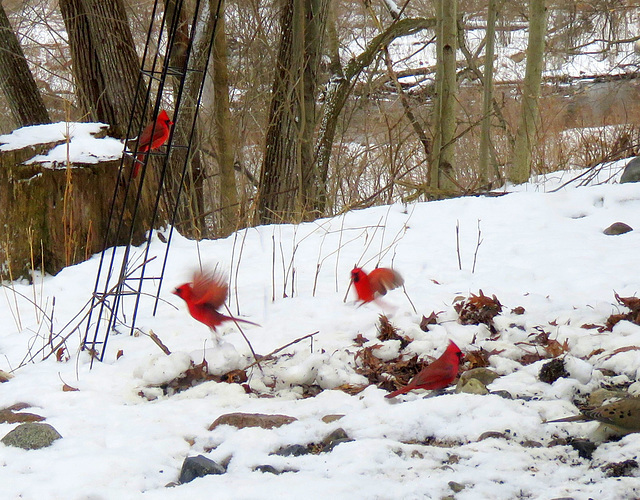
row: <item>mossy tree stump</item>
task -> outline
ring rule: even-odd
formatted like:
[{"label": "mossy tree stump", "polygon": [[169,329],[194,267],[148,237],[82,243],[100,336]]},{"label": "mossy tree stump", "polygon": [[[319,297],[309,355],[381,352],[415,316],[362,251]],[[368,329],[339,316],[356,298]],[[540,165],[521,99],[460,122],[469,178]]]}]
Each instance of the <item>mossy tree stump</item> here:
[{"label": "mossy tree stump", "polygon": [[[102,250],[107,235],[109,245],[125,245],[129,243],[129,235],[133,224],[133,245],[140,244],[151,225],[151,215],[158,187],[157,176],[150,167],[148,169],[136,219],[131,221],[140,179],[135,179],[125,198],[126,189],[120,186],[114,212],[115,219],[109,224],[108,220],[118,175],[120,160],[107,161],[93,164],[77,163],[68,168],[63,164],[47,166],[38,163],[22,164],[27,160],[52,148],[55,144],[41,144],[17,150],[0,152],[0,263],[0,279],[29,277],[31,269],[39,269],[54,275],[63,268],[83,261]],[[116,234],[120,213],[124,219],[119,234]],[[157,223],[161,225],[164,221],[161,216]]]}]

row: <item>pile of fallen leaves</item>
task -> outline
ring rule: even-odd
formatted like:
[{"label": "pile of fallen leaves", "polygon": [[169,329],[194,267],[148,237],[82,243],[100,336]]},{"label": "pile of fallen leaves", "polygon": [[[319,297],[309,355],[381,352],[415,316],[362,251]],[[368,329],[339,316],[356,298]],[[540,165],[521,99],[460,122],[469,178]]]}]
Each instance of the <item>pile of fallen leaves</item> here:
[{"label": "pile of fallen leaves", "polygon": [[613,327],[620,321],[625,320],[629,321],[637,325],[640,325],[640,298],[636,297],[621,297],[615,292],[615,297],[619,304],[624,306],[631,310],[627,313],[617,314],[612,314],[608,319],[604,327],[598,330],[603,331],[612,331]]},{"label": "pile of fallen leaves", "polygon": [[[183,391],[205,382],[210,381],[232,383],[243,384],[244,390],[248,390],[246,383],[248,378],[245,370],[235,370],[220,376],[209,373],[207,360],[204,360],[200,364],[195,364],[192,360],[189,368],[175,378],[159,386],[162,390],[164,395],[172,395]],[[138,394],[143,397],[147,397],[143,390]]]},{"label": "pile of fallen leaves", "polygon": [[479,295],[472,294],[467,298],[459,298],[454,301],[454,308],[459,316],[459,322],[464,325],[473,324],[485,324],[494,336],[498,334],[493,322],[493,318],[502,312],[502,306],[498,299],[494,295],[490,297],[483,294],[483,290],[479,290]]},{"label": "pile of fallen leaves", "polygon": [[[420,361],[418,354],[406,359],[401,355],[391,360],[384,361],[375,355],[375,351],[383,347],[381,343],[359,349],[355,355],[356,367],[356,372],[366,377],[370,384],[374,384],[383,389],[391,391],[402,385],[406,385],[427,363]],[[381,341],[396,340],[400,341],[401,350],[411,343],[412,339],[399,335],[397,328],[393,326],[385,315],[380,315],[379,320],[377,339]],[[357,344],[361,345],[368,340],[359,335],[355,340]]]},{"label": "pile of fallen leaves", "polygon": [[517,342],[516,345],[535,347],[535,352],[528,352],[521,357],[518,361],[523,365],[528,365],[544,359],[555,358],[568,352],[569,348],[567,339],[562,343],[555,339],[551,338],[551,333],[540,327],[535,327],[536,331],[529,335],[530,340],[526,342]]}]

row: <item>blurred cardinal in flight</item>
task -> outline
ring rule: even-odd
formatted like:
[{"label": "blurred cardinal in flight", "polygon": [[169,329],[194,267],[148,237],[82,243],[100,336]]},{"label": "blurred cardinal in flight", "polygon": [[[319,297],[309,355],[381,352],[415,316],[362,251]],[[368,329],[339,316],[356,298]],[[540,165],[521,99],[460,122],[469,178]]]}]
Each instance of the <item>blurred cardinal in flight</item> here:
[{"label": "blurred cardinal in flight", "polygon": [[449,341],[449,345],[443,354],[433,362],[424,368],[404,387],[390,393],[384,397],[391,398],[408,392],[415,389],[421,389],[434,390],[446,387],[452,383],[458,374],[459,363],[463,354],[454,342]]},{"label": "blurred cardinal in flight", "polygon": [[404,281],[399,273],[389,268],[376,268],[368,274],[360,268],[356,267],[351,271],[351,280],[355,288],[358,300],[363,303],[367,303],[372,301],[378,297],[386,294],[388,290],[391,290],[403,285]]},{"label": "blurred cardinal in flight", "polygon": [[155,128],[152,120],[144,129],[138,141],[138,152],[131,177],[136,178],[143,163],[146,152],[160,148],[168,139],[170,132],[170,127],[173,123],[165,110],[161,110],[155,122]]},{"label": "blurred cardinal in flight", "polygon": [[222,276],[215,271],[209,272],[198,271],[194,273],[193,281],[182,285],[176,288],[173,293],[181,298],[186,302],[189,312],[193,318],[209,326],[214,333],[217,326],[226,321],[235,321],[260,326],[255,323],[223,314],[218,311],[226,301],[228,294],[228,285]]}]

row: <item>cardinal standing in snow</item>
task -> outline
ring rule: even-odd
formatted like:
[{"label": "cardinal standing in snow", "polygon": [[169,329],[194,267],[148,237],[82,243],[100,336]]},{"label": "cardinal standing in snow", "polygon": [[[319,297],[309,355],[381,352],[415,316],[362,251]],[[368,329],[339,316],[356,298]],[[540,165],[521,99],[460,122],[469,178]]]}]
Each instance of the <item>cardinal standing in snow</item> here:
[{"label": "cardinal standing in snow", "polygon": [[198,271],[194,273],[193,281],[182,285],[176,288],[173,293],[184,300],[192,317],[208,326],[214,333],[217,326],[226,321],[236,321],[258,326],[257,324],[249,321],[222,314],[218,310],[226,301],[228,294],[228,285],[222,276],[216,272]]},{"label": "cardinal standing in snow", "polygon": [[386,268],[376,268],[368,274],[359,267],[355,267],[351,272],[351,280],[355,288],[358,300],[364,303],[371,302],[377,297],[385,295],[388,291],[403,285],[404,281],[400,274],[392,269]]},{"label": "cardinal standing in snow", "polygon": [[446,387],[452,383],[458,374],[458,369],[460,360],[464,355],[453,341],[449,341],[449,345],[445,351],[440,357],[420,371],[406,386],[388,394],[384,397],[391,398],[403,394],[415,389],[421,389],[434,390]]},{"label": "cardinal standing in snow", "polygon": [[170,127],[173,123],[165,110],[161,110],[156,120],[151,122],[146,126],[141,135],[138,142],[138,152],[131,177],[136,178],[143,163],[146,152],[160,148],[168,139],[170,132]]}]

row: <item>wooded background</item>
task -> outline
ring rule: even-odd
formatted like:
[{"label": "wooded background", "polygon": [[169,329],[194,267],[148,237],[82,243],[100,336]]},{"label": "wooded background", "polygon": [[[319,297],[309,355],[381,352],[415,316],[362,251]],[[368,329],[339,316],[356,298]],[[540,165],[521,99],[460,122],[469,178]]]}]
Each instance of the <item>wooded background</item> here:
[{"label": "wooded background", "polygon": [[[391,1],[301,0],[201,0],[213,15],[203,18],[201,32],[215,41],[200,110],[197,142],[190,160],[194,180],[189,187],[194,228],[184,230],[192,237],[218,237],[252,224],[309,220],[357,208],[400,201],[428,200],[486,191],[508,182],[523,183],[533,174],[571,168],[582,168],[637,154],[639,122],[637,74],[640,57],[633,51],[638,37],[640,2],[629,0],[554,1],[476,0]],[[122,0],[4,1],[0,10],[0,110],[7,118],[0,125],[2,134],[20,126],[64,120],[105,122],[114,137],[124,138],[130,114],[137,125],[150,119],[131,103],[140,81],[137,77],[154,2]],[[509,63],[524,69],[508,78],[493,79],[496,69],[507,63],[495,54],[523,40],[521,49],[509,54]],[[562,71],[584,52],[602,64],[575,77]],[[185,39],[195,0],[184,2],[182,27],[176,35]],[[183,58],[180,39],[173,54],[163,53],[164,47],[147,47],[164,58]],[[176,0],[163,0],[160,7],[175,16]],[[164,108],[172,111],[172,92],[166,93]],[[408,53],[421,62],[407,64]]]}]

